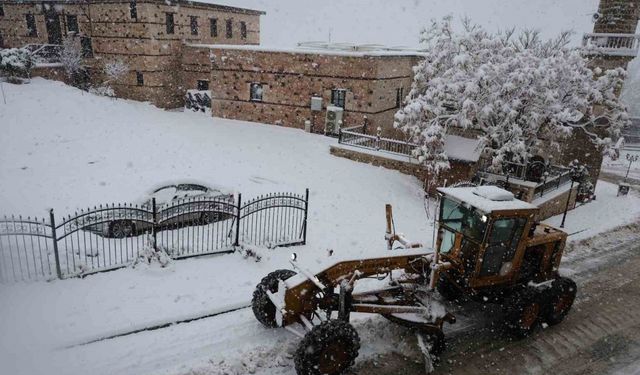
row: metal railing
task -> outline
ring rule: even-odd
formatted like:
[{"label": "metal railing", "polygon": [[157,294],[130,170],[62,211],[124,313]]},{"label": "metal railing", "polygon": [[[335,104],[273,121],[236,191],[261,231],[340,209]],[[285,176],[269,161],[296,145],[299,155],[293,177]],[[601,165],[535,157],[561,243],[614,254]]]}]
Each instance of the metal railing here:
[{"label": "metal railing", "polygon": [[588,33],[583,36],[583,47],[590,53],[597,53],[612,56],[620,56],[633,57],[637,56],[640,45],[640,35],[636,34],[602,33]]},{"label": "metal railing", "polygon": [[241,245],[273,247],[307,244],[308,188],[304,195],[289,193],[276,193],[260,196],[243,204],[241,195],[236,196],[193,198],[180,200],[161,206],[156,205],[155,199],[145,205],[121,204],[102,205],[77,212],[57,219],[52,209],[47,219],[16,216],[0,217],[0,283],[20,281],[61,279],[111,270],[127,266],[146,254],[161,250],[174,259],[233,252]]},{"label": "metal railing", "polygon": [[393,154],[411,157],[414,156],[414,150],[420,146],[417,145],[410,142],[391,138],[381,137],[380,134],[374,135],[370,135],[366,134],[366,125],[361,125],[348,128],[340,129],[338,137],[339,143],[340,144]]},{"label": "metal railing", "polygon": [[62,45],[52,44],[29,44],[22,48],[29,52],[34,63],[37,64],[45,64],[60,63],[61,56],[63,48]]}]

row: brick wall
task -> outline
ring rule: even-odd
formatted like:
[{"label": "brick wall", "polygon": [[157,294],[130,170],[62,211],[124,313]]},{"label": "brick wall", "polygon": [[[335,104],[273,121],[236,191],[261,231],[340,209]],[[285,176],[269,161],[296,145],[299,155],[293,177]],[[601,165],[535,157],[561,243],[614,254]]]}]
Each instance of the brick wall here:
[{"label": "brick wall", "polygon": [[569,205],[569,210],[573,210],[576,205],[577,189],[576,185],[571,191],[567,191],[550,199],[539,205],[540,209],[535,218],[535,220],[539,221],[544,220],[550,217],[558,215],[563,213],[565,209],[567,202],[567,197],[571,194]]}]

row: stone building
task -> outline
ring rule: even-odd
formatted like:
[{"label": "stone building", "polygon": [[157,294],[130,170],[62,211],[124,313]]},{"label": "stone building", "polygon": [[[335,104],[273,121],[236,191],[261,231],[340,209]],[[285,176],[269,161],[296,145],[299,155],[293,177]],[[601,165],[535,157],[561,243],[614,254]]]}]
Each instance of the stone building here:
[{"label": "stone building", "polygon": [[[214,116],[303,128],[307,119],[312,125],[312,131],[323,132],[328,107],[338,107],[343,110],[342,119],[343,127],[363,124],[365,117],[373,130],[378,126],[390,130],[394,115],[411,87],[412,77],[412,67],[416,65],[420,53],[413,51],[392,50],[369,46],[316,44],[290,49],[277,49],[259,46],[189,45],[192,50],[184,55],[187,60],[201,62],[196,65],[204,64],[205,57],[210,59],[211,71],[212,111]],[[197,68],[184,60],[185,71]],[[318,106],[312,109],[312,101]]]},{"label": "stone building", "polygon": [[[260,44],[260,17],[264,12],[254,10],[181,0],[139,0],[135,1],[115,0],[68,0],[62,1],[0,0],[0,47],[22,47],[29,44],[61,44],[63,39],[69,37],[76,39],[80,43],[93,84],[102,81],[101,73],[105,63],[120,60],[129,67],[128,75],[117,82],[110,83],[119,97],[151,102],[163,108],[182,107],[184,91],[189,88],[196,88],[197,82],[184,82],[181,74],[181,62],[182,50],[186,43]],[[201,86],[208,84],[206,79],[200,82]]]}]

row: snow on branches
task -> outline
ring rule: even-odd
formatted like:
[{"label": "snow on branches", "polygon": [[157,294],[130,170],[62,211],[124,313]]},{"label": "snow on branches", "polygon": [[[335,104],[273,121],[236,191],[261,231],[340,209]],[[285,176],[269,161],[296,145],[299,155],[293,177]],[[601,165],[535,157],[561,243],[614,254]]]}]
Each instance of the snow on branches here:
[{"label": "snow on branches", "polygon": [[525,162],[536,153],[549,152],[549,146],[559,150],[560,141],[577,129],[585,132],[598,145],[608,145],[628,119],[626,110],[617,95],[625,76],[625,70],[592,71],[578,49],[567,48],[570,33],[563,33],[555,39],[543,41],[535,31],[526,31],[518,35],[513,30],[492,34],[464,19],[462,33],[455,33],[450,17],[439,21],[433,21],[431,27],[424,30],[421,39],[426,51],[425,59],[414,68],[414,81],[404,106],[396,113],[394,126],[406,132],[421,147],[414,152],[429,170],[436,173],[449,167],[444,147],[444,138],[449,127],[472,128],[481,131],[481,146],[493,157],[493,167],[498,169],[504,161]]}]

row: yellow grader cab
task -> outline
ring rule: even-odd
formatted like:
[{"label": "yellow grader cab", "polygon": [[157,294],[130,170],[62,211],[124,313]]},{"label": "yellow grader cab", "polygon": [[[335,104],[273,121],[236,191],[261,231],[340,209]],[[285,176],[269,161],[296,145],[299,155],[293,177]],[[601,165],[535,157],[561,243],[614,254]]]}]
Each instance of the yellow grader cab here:
[{"label": "yellow grader cab", "polygon": [[[256,318],[267,327],[283,327],[302,338],[294,359],[298,375],[340,374],[353,365],[361,345],[357,332],[349,322],[351,313],[379,314],[392,321],[417,330],[420,345],[428,355],[437,356],[444,348],[443,324],[455,324],[455,317],[446,310],[445,300],[470,299],[483,303],[501,304],[506,314],[506,326],[517,336],[527,336],[541,323],[552,325],[561,322],[570,310],[576,295],[576,286],[574,282],[557,274],[568,234],[560,230],[533,221],[538,208],[528,203],[515,199],[512,193],[493,186],[438,188],[440,199],[436,250],[427,249],[394,233],[391,207],[387,205],[387,249],[364,258],[329,262],[316,271],[300,266],[294,254],[291,264],[295,270],[278,270],[267,275],[257,286],[253,295],[252,306]],[[381,289],[356,293],[353,289],[359,280],[372,277],[389,279],[387,286]]]}]

